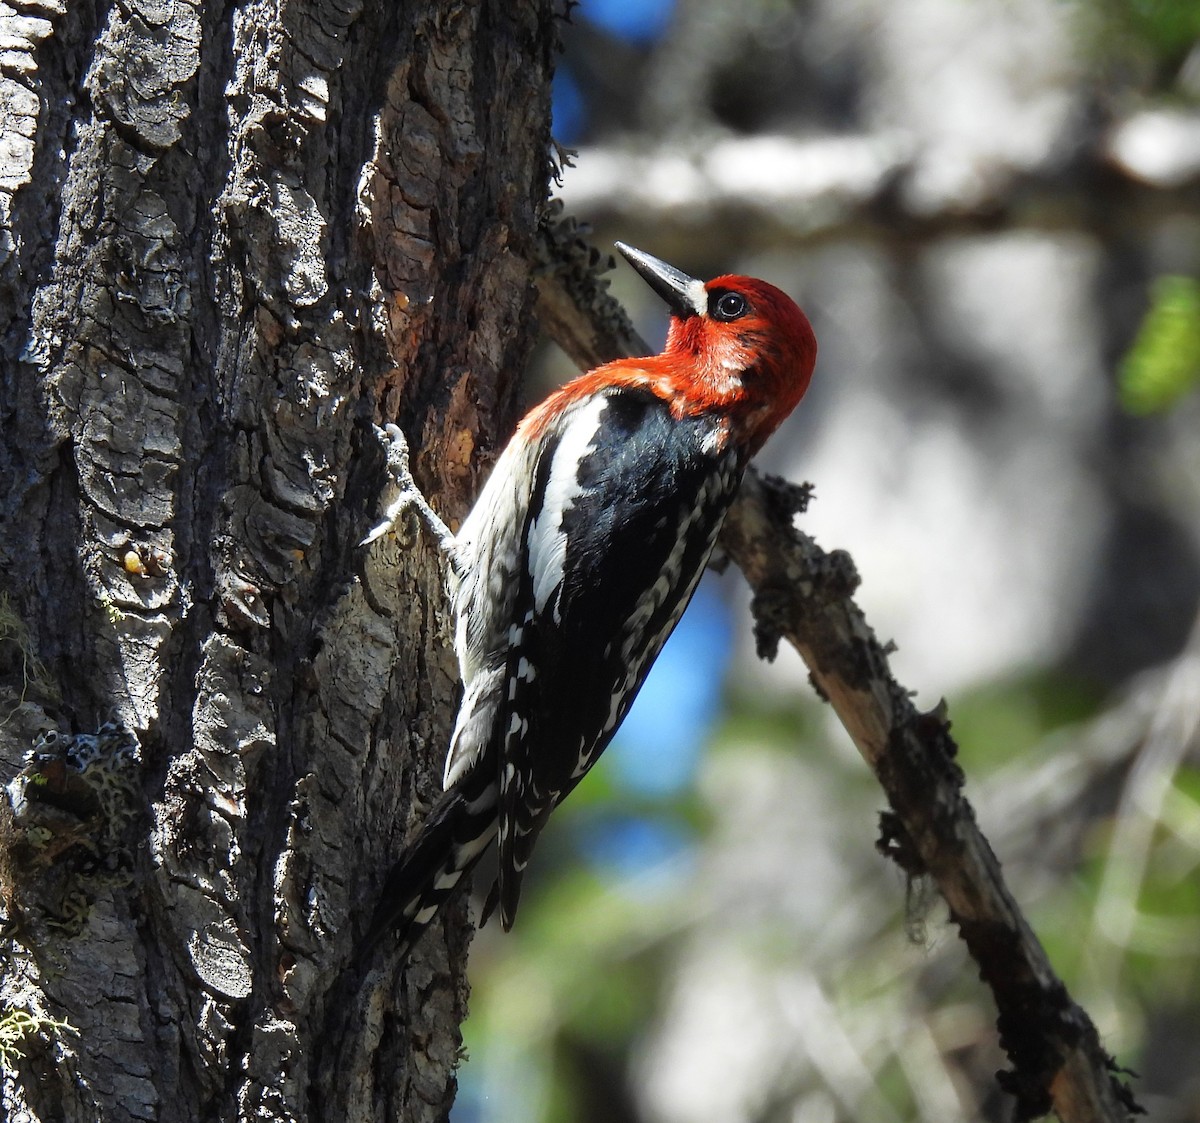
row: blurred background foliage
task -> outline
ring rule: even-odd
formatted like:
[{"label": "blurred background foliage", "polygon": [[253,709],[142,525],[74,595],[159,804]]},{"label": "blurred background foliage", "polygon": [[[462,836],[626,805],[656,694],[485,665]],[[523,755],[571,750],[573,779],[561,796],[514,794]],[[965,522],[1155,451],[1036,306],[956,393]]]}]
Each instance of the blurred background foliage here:
[{"label": "blurred background foliage", "polygon": [[[823,348],[812,392],[761,458],[768,469],[815,483],[816,499],[800,524],[827,548],[849,548],[864,578],[859,600],[881,637],[896,640],[895,672],[926,707],[945,696],[979,818],[1036,930],[1156,1121],[1200,1120],[1200,401],[1200,4],[1187,0],[586,0],[573,9],[554,89],[556,139],[578,150],[560,196],[604,250],[619,236],[699,275],[749,271],[780,283],[807,308]],[[736,1123],[1008,1119],[992,1007],[938,900],[905,882],[873,849],[883,797],[792,655],[769,667],[755,660],[744,583],[711,573],[605,760],[557,814],[540,843],[514,933],[485,928],[471,950],[472,1007],[454,1122]],[[665,313],[623,268],[611,280],[650,341],[661,341]],[[549,344],[531,374],[531,398],[571,371]]]},{"label": "blurred background foliage", "polygon": [[1123,405],[1133,414],[1146,414],[1170,408],[1180,398],[1200,384],[1200,283],[1190,277],[1164,276],[1156,280],[1151,291],[1151,303],[1138,334],[1125,358],[1121,368],[1121,388]]}]

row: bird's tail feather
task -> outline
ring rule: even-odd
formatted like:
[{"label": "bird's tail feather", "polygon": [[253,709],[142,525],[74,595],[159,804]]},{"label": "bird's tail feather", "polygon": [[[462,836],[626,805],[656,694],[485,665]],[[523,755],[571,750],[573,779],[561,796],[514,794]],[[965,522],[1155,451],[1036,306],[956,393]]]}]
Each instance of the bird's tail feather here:
[{"label": "bird's tail feather", "polygon": [[363,964],[389,933],[395,932],[400,944],[399,952],[404,957],[485,851],[497,831],[497,785],[495,780],[472,789],[468,782],[446,793],[405,849],[388,876],[370,926],[357,949],[357,959]]}]

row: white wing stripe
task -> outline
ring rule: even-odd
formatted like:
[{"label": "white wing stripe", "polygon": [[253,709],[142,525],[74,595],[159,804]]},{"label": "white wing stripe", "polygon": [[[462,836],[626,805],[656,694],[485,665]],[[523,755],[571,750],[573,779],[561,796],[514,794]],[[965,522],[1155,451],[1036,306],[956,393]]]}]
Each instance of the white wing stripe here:
[{"label": "white wing stripe", "polygon": [[563,529],[563,517],[583,491],[579,478],[579,469],[597,437],[603,412],[608,404],[606,396],[598,395],[585,401],[569,415],[553,457],[541,509],[531,523],[529,547],[529,570],[533,583],[534,604],[537,612],[542,613],[553,594],[563,581],[568,538]]}]

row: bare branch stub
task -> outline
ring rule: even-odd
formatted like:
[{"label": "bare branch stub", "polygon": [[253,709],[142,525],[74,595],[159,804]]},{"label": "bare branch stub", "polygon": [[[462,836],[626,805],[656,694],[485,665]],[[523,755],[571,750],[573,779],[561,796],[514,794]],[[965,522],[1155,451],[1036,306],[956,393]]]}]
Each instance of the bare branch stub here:
[{"label": "bare branch stub", "polygon": [[[842,551],[826,552],[794,528],[793,519],[810,498],[806,488],[763,479],[751,470],[727,520],[718,546],[740,567],[754,593],[755,628],[761,654],[769,657],[785,637],[805,660],[816,693],[832,706],[882,786],[891,808],[881,823],[881,849],[911,875],[928,873],[949,906],[950,914],[997,1003],[1000,1040],[1014,1068],[997,1076],[1002,1087],[1016,1098],[1019,1118],[1028,1119],[1052,1111],[1067,1123],[1122,1123],[1142,1110],[1100,1044],[1094,1024],[1070,996],[1006,886],[998,863],[962,790],[964,780],[943,704],[928,713],[917,712],[909,693],[891,676],[887,654],[852,598],[859,580],[851,558]],[[576,247],[569,269],[538,261],[539,315],[545,328],[582,368],[637,351],[640,342],[623,330],[618,308],[604,285],[565,284],[581,261]],[[556,242],[548,237],[539,252],[553,256]],[[589,258],[592,270],[601,260]]]},{"label": "bare branch stub", "polygon": [[602,254],[586,241],[587,227],[580,226],[573,217],[563,215],[561,201],[553,200],[546,207],[539,226],[535,261],[531,270],[538,292],[537,312],[541,327],[581,369],[588,369],[616,359],[649,353],[649,348],[637,333],[623,307],[609,295],[606,274],[614,265],[612,256]]}]

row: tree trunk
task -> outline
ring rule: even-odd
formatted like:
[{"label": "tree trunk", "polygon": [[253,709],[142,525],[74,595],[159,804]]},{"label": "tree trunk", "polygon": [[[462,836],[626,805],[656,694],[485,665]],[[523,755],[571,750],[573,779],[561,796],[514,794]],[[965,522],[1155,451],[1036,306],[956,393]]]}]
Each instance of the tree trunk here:
[{"label": "tree trunk", "polygon": [[24,1059],[1,1047],[3,1117],[28,1120],[443,1119],[453,1096],[468,928],[462,907],[422,943],[403,973],[392,962],[347,991],[345,969],[394,855],[436,790],[457,685],[438,561],[426,544],[394,540],[367,553],[357,545],[377,514],[384,460],[371,423],[398,418],[410,436],[417,479],[448,518],[460,516],[513,417],[514,391],[533,338],[530,269],[548,154],[548,88],[555,34],[549,0],[419,3],[250,0],[240,6],[140,0],[124,5],[35,0],[0,18],[0,418],[0,753],[9,787],[0,803],[0,890],[6,915],[0,1014]]}]

